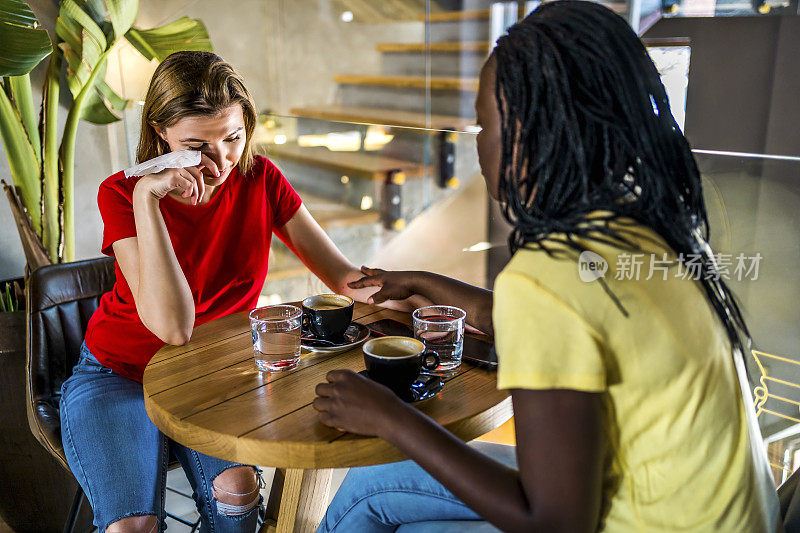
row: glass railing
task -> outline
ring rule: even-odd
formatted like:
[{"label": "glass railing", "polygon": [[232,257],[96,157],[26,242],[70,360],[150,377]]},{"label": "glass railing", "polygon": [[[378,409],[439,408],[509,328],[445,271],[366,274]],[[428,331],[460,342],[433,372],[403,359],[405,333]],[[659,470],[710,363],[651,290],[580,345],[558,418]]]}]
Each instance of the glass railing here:
[{"label": "glass railing", "polygon": [[[417,268],[425,268],[429,259],[452,275],[446,262],[477,240],[485,240],[487,198],[477,162],[474,134],[444,130],[437,131],[403,127],[270,115],[261,116],[255,139],[259,151],[270,158],[284,173],[313,215],[351,262],[395,269],[406,257],[420,257]],[[283,244],[276,240],[270,255],[270,273],[263,294],[267,301],[295,299],[324,288],[319,280],[299,262]],[[485,283],[485,272],[467,276]],[[467,214],[467,221],[452,218]],[[430,254],[425,251],[425,243],[431,246]]]},{"label": "glass railing", "polygon": [[740,300],[752,337],[754,350],[747,359],[749,373],[756,398],[762,432],[768,443],[770,459],[778,482],[800,465],[800,454],[793,454],[800,440],[800,341],[797,325],[800,320],[800,256],[800,221],[796,207],[800,199],[800,158],[695,150],[695,156],[704,179],[705,197],[710,218],[711,240],[726,280]]}]

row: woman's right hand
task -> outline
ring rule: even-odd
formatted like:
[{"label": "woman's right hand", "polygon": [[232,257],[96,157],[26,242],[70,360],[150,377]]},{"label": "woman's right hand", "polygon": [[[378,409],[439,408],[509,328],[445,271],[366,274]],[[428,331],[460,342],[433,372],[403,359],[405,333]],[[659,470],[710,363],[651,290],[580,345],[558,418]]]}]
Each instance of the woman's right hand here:
[{"label": "woman's right hand", "polygon": [[205,185],[201,169],[196,167],[164,169],[160,172],[142,177],[135,186],[136,190],[146,192],[153,197],[159,200],[172,191],[179,192],[182,198],[190,198],[191,203],[195,205],[204,197]]},{"label": "woman's right hand", "polygon": [[380,269],[375,269],[362,266],[361,271],[364,275],[364,277],[348,283],[349,288],[358,289],[368,287],[380,287],[380,290],[375,293],[369,298],[368,302],[374,304],[380,304],[388,300],[404,300],[416,294],[419,280],[422,273],[411,271],[387,271]]}]

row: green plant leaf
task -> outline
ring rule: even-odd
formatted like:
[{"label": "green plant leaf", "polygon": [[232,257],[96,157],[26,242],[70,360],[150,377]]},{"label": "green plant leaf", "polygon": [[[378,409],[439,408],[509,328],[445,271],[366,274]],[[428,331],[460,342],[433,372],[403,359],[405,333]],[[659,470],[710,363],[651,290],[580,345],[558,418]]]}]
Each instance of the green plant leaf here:
[{"label": "green plant leaf", "polygon": [[106,52],[118,29],[130,24],[135,17],[138,6],[138,0],[106,0],[112,18],[113,30],[111,25],[97,18],[104,8],[100,0],[63,0],[57,26],[57,33],[65,41],[59,44],[67,61],[68,72],[67,81],[73,98],[82,92],[94,69],[99,69],[95,84],[85,96],[79,118],[95,124],[106,124],[121,120],[112,110],[120,111],[125,108],[128,102],[117,94],[104,82],[105,72],[105,62],[100,63],[100,57]]},{"label": "green plant leaf", "polygon": [[104,72],[105,62],[112,49],[108,49],[103,52],[90,76],[74,100],[66,119],[59,154],[62,171],[63,210],[62,208],[64,241],[63,252],[63,259],[67,262],[74,261],[75,255],[74,212],[74,182],[75,146],[78,124],[88,97],[96,90],[95,85],[100,73]]},{"label": "green plant leaf", "polygon": [[91,123],[100,125],[112,123],[120,120],[120,118],[110,110],[98,92],[94,89],[92,94],[88,95],[81,114],[81,119]]},{"label": "green plant leaf", "polygon": [[4,0],[0,2],[0,20],[19,26],[32,27],[37,24],[37,20],[34,14],[25,1],[21,0]]},{"label": "green plant leaf", "polygon": [[30,78],[29,73],[21,76],[9,77],[11,92],[14,98],[14,102],[28,137],[29,142],[34,150],[37,160],[41,163],[41,143],[39,133],[37,115],[34,108]]},{"label": "green plant leaf", "polygon": [[0,90],[0,131],[14,183],[21,197],[22,203],[31,219],[33,229],[37,234],[41,234],[41,188],[39,180],[40,172],[39,165],[34,151],[29,141],[23,125],[17,112],[4,90]]},{"label": "green plant leaf", "polygon": [[95,67],[101,54],[106,50],[107,42],[103,30],[81,6],[73,0],[63,0],[56,26],[56,33],[65,41],[59,45],[67,59],[69,87],[74,97],[78,94],[83,83],[88,79],[91,72]]},{"label": "green plant leaf", "polygon": [[[127,105],[128,101],[116,94],[103,80],[105,76],[106,62],[94,66],[98,70],[95,85],[87,96],[81,113],[80,118],[89,122],[101,125],[115,122],[121,119],[111,109],[122,111]],[[67,60],[68,65],[77,65],[68,69],[72,74],[68,75],[67,80],[71,92],[75,98],[81,92],[89,77],[88,72],[77,66],[82,61],[71,49],[65,48],[64,55]]]},{"label": "green plant leaf", "polygon": [[191,19],[186,16],[160,27],[148,30],[142,30],[133,28],[126,33],[126,38],[148,61],[156,57],[160,62],[173,52],[184,50],[191,50],[214,51],[205,25],[198,19]]},{"label": "green plant leaf", "polygon": [[118,95],[104,80],[101,79],[96,82],[96,89],[111,108],[118,111],[122,111],[127,108],[127,107],[130,102],[131,101]]},{"label": "green plant leaf", "polygon": [[136,17],[138,10],[138,0],[105,0],[113,28],[116,39],[121,39],[128,31],[131,27]]},{"label": "green plant leaf", "polygon": [[101,26],[105,19],[106,10],[102,0],[74,0],[79,7],[99,26]]},{"label": "green plant leaf", "polygon": [[51,261],[58,262],[61,237],[61,220],[59,214],[59,200],[60,186],[58,140],[58,121],[60,85],[60,75],[63,61],[60,53],[53,53],[50,58],[43,89],[42,120],[43,137],[42,192],[42,242]]},{"label": "green plant leaf", "polygon": [[6,304],[5,306],[7,311],[14,311],[15,309],[14,301],[10,289],[10,283],[6,282],[5,285],[5,300]]},{"label": "green plant leaf", "polygon": [[[60,13],[56,23],[56,33],[59,38],[63,40],[70,49],[74,50],[79,54],[82,47],[82,31],[80,25],[73,18]],[[63,49],[64,45],[63,43],[59,43],[59,47]]]},{"label": "green plant leaf", "polygon": [[38,23],[34,15],[25,2],[21,0],[0,0],[0,48],[3,52],[0,56],[0,76],[19,76],[29,73],[45,57],[51,53],[52,47],[49,36],[45,30],[37,27]]},{"label": "green plant leaf", "polygon": [[141,35],[139,31],[132,27],[126,34],[125,37],[131,45],[139,51],[147,60],[151,60],[157,56],[158,52],[150,46],[150,45]]}]

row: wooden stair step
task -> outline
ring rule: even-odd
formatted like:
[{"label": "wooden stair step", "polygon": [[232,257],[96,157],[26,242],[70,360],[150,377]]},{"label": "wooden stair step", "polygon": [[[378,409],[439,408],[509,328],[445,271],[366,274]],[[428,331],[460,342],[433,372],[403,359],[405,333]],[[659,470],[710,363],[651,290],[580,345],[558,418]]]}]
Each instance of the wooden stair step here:
[{"label": "wooden stair step", "polygon": [[334,76],[334,81],[341,84],[366,85],[423,89],[429,87],[434,90],[471,91],[476,93],[478,86],[478,78],[442,77],[406,76],[362,75],[338,74]]},{"label": "wooden stair step", "polygon": [[642,38],[641,40],[646,47],[685,47],[691,45],[691,39],[687,37],[675,37],[671,38]]},{"label": "wooden stair step", "polygon": [[348,122],[417,128],[429,128],[442,130],[453,129],[460,131],[468,131],[474,123],[474,118],[435,114],[427,115],[422,112],[416,112],[354,106],[334,105],[325,105],[310,107],[298,107],[290,109],[290,115],[306,118],[339,122]]},{"label": "wooden stair step", "polygon": [[606,7],[618,14],[628,14],[628,5],[624,2],[595,2]]},{"label": "wooden stair step", "polygon": [[[478,52],[487,53],[491,51],[492,43],[488,42],[477,41],[475,42],[441,42],[419,43],[382,43],[377,45],[377,50],[386,53],[409,52],[415,52],[424,53],[428,51],[433,52]],[[682,47],[691,45],[691,39],[684,37],[677,37],[673,38],[641,38],[646,47]]]},{"label": "wooden stair step", "polygon": [[[374,210],[362,210],[323,196],[299,190],[300,195],[304,204],[315,219],[327,233],[332,229],[353,227],[366,224],[380,224],[380,214]],[[292,252],[279,244],[278,248],[273,247],[267,281],[274,281],[305,276],[310,272]]]},{"label": "wooden stair step", "polygon": [[304,203],[312,215],[324,230],[328,230],[339,227],[352,226],[364,224],[377,223],[381,220],[378,212],[373,210],[361,210],[329,198],[303,191],[299,191]]},{"label": "wooden stair step", "polygon": [[[482,20],[490,18],[490,10],[477,10],[449,11],[436,13],[432,13],[427,18],[425,14],[418,16],[418,21],[441,22],[447,22],[473,20]],[[624,14],[628,12],[628,7],[626,3],[622,2],[595,2],[606,7],[619,14]],[[520,8],[520,15],[523,15],[522,8]]]},{"label": "wooden stair step", "polygon": [[490,10],[464,10],[462,11],[450,11],[435,13],[431,13],[428,18],[424,13],[418,17],[418,21],[443,22],[459,21],[468,20],[480,20],[489,18]]},{"label": "wooden stair step", "polygon": [[380,181],[384,181],[391,172],[403,172],[407,178],[413,178],[425,176],[425,168],[423,164],[365,152],[332,151],[325,147],[302,147],[294,142],[283,144],[270,144],[265,147],[270,158],[288,160],[337,172],[347,176]]},{"label": "wooden stair step", "polygon": [[382,43],[377,45],[377,50],[380,52],[390,53],[395,52],[418,52],[423,53],[427,51],[434,52],[477,52],[488,53],[491,49],[491,43],[487,42],[480,41],[476,42],[441,42],[419,43]]}]

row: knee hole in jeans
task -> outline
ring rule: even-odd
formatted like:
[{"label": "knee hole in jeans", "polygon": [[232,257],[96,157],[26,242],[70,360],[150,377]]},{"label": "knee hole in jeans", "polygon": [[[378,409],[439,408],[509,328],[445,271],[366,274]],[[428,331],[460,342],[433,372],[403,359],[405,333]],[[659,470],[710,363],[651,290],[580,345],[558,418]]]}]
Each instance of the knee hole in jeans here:
[{"label": "knee hole in jeans", "polygon": [[158,521],[155,515],[136,515],[124,517],[110,524],[106,529],[106,533],[154,533],[158,531]]},{"label": "knee hole in jeans", "polygon": [[240,516],[246,514],[258,505],[260,500],[260,495],[259,491],[261,487],[260,478],[255,468],[250,466],[238,465],[225,470],[212,480],[213,496],[217,503],[217,509],[220,514],[227,516]]}]

